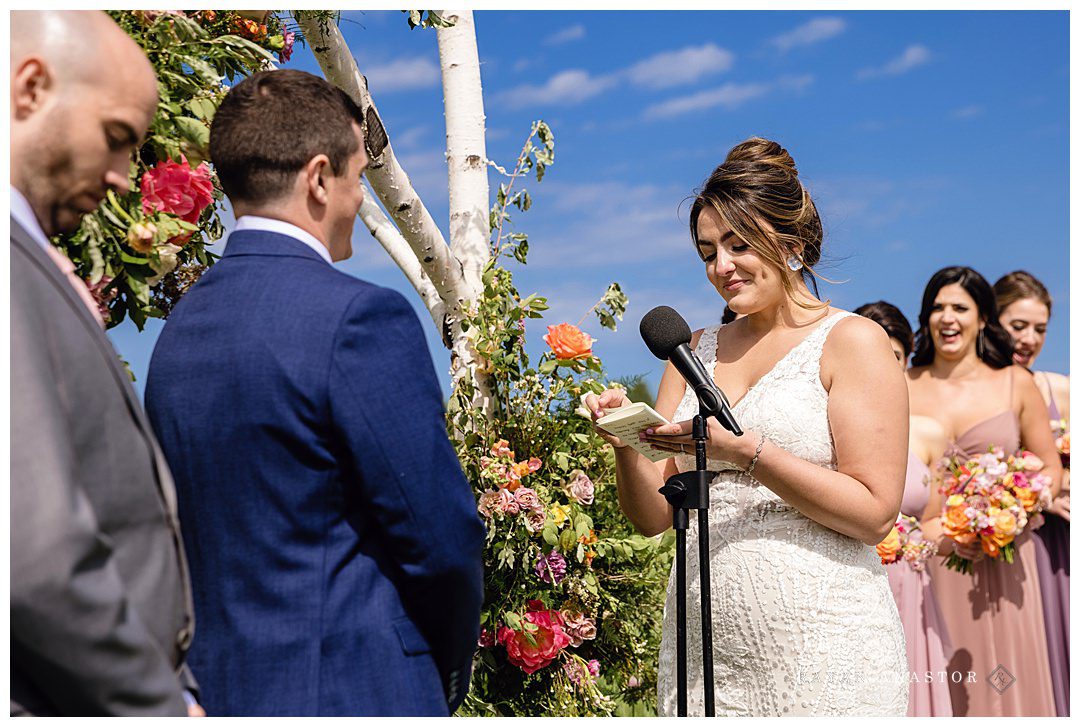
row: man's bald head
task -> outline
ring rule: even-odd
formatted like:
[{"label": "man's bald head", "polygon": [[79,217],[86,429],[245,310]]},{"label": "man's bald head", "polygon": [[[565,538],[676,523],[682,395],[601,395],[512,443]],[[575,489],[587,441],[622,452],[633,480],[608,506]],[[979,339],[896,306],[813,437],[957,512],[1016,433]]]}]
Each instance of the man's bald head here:
[{"label": "man's bald head", "polygon": [[127,193],[130,157],[149,125],[157,105],[157,84],[152,66],[138,45],[105,13],[98,11],[15,11],[11,13],[11,183],[26,197],[47,235],[77,230],[83,215],[93,210],[109,188]]},{"label": "man's bald head", "polygon": [[48,63],[59,83],[102,83],[104,74],[119,71],[142,86],[143,91],[152,88],[156,94],[156,79],[150,62],[139,47],[108,15],[100,11],[12,11],[11,16],[11,59],[13,67],[28,57],[38,56]]}]

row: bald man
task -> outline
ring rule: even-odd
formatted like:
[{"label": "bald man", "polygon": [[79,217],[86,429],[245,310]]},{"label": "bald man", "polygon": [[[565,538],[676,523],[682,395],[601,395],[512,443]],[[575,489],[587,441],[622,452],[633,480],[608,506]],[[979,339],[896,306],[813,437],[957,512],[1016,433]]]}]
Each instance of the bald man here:
[{"label": "bald man", "polygon": [[11,575],[11,714],[62,715],[186,715],[184,656],[193,634],[191,594],[178,528],[173,482],[128,377],[103,331],[80,296],[68,261],[50,248],[48,237],[77,230],[83,215],[94,210],[109,189],[127,193],[130,158],[155,113],[157,98],[154,70],[138,46],[103,12],[12,12],[11,17]]}]

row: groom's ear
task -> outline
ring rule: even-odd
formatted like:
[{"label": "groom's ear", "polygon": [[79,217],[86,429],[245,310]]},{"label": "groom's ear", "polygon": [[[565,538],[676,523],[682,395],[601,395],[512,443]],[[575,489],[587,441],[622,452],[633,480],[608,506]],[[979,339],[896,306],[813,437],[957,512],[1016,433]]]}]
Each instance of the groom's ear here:
[{"label": "groom's ear", "polygon": [[322,205],[327,205],[329,200],[328,178],[334,174],[328,157],[324,154],[319,154],[314,157],[304,166],[303,173],[309,196]]}]

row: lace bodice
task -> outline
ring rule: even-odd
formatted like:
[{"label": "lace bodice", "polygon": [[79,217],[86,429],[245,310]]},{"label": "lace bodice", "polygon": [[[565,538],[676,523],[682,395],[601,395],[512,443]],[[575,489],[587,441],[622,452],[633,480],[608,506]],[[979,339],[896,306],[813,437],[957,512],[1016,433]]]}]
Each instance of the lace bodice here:
[{"label": "lace bodice", "polygon": [[[710,553],[713,610],[715,695],[718,715],[767,715],[820,714],[904,715],[907,704],[907,675],[903,632],[884,569],[873,548],[815,522],[730,463],[710,459],[709,468],[718,472],[710,487]],[[839,312],[826,319],[732,405],[732,412],[742,428],[756,438],[762,432],[772,443],[813,464],[835,470],[836,458],[828,416],[828,395],[820,381],[820,357],[830,329],[851,313]],[[687,534],[689,714],[703,714],[696,520],[692,515]],[[660,714],[675,714],[675,587],[673,571],[669,587],[660,664]],[[704,330],[696,351],[707,371],[715,370],[718,327]],[[698,404],[688,388],[672,421],[692,419]],[[681,472],[695,468],[693,455],[677,455],[676,462]]]}]

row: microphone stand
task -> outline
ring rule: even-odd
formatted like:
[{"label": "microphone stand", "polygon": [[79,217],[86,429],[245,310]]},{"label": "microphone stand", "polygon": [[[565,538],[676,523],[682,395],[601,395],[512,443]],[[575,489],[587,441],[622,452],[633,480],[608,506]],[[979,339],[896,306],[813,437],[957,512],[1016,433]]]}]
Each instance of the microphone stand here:
[{"label": "microphone stand", "polygon": [[704,708],[706,717],[715,717],[711,608],[711,584],[709,556],[709,486],[716,473],[707,471],[706,443],[708,439],[707,410],[699,405],[699,413],[693,418],[693,438],[695,442],[696,469],[672,476],[659,491],[673,508],[673,525],[676,535],[676,580],[677,584],[676,605],[677,637],[677,713],[679,717],[687,716],[688,683],[687,679],[686,590],[686,535],[689,519],[689,510],[696,509],[698,518],[699,575],[701,588],[701,623],[703,660]]}]

